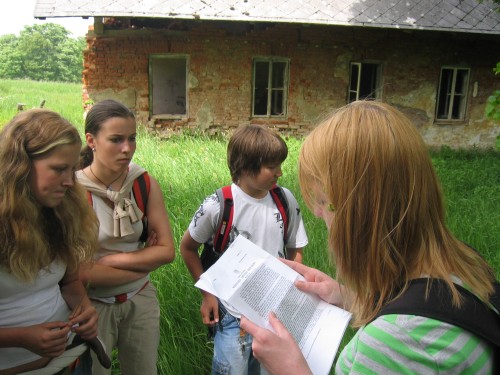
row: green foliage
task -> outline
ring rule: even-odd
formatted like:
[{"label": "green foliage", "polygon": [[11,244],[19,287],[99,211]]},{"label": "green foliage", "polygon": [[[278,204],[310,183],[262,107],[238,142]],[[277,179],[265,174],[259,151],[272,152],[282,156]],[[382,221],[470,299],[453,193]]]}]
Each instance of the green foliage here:
[{"label": "green foliage", "polygon": [[62,26],[52,23],[48,23],[40,25],[25,26],[18,37],[12,34],[8,34],[0,37],[0,78],[9,79],[28,79],[41,81],[80,82],[82,74],[83,60],[82,52],[85,46],[85,40],[81,37],[74,39],[69,36],[69,32]]},{"label": "green foliage", "polygon": [[21,61],[20,57],[18,53],[18,38],[13,34],[9,34],[0,36],[0,77],[8,79],[19,77],[22,75],[21,65]]},{"label": "green foliage", "polygon": [[[492,8],[498,12],[500,12],[500,0],[490,0],[491,2],[495,4],[496,5]],[[478,0],[478,3],[482,3],[485,1],[483,0]]]},{"label": "green foliage", "polygon": [[[500,120],[500,90],[495,90],[493,94],[488,97],[485,110],[485,114],[487,118],[497,121]],[[494,69],[495,75],[500,75],[500,63],[499,61]]]}]

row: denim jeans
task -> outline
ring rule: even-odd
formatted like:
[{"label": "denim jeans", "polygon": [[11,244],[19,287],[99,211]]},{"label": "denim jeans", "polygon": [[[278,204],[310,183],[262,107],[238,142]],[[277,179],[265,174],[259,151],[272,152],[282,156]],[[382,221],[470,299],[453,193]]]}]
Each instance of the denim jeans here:
[{"label": "denim jeans", "polygon": [[244,335],[240,336],[240,329],[239,320],[226,312],[224,316],[217,326],[217,328],[214,339],[214,355],[212,365],[212,375],[261,375],[259,362],[253,357],[252,350],[252,338],[248,333],[244,333]]}]

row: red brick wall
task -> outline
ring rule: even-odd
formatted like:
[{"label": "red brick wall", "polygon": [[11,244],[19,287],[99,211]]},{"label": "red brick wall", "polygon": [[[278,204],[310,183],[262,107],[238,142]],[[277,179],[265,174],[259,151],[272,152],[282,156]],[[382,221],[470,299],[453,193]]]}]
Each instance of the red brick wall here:
[{"label": "red brick wall", "polygon": [[[226,129],[249,123],[260,123],[280,128],[284,133],[306,134],[322,115],[345,104],[350,61],[375,60],[383,64],[383,87],[381,99],[396,106],[409,115],[417,126],[421,129],[429,144],[446,142],[458,145],[465,144],[463,139],[478,135],[489,142],[499,133],[498,126],[483,118],[486,99],[499,85],[499,77],[495,77],[492,71],[499,57],[500,37],[468,34],[351,27],[306,26],[282,24],[255,27],[237,31],[217,23],[201,22],[186,31],[146,30],[130,30],[104,31],[103,35],[88,34],[83,77],[85,99],[101,99],[108,96],[122,99],[135,110],[141,122],[160,129],[203,127],[200,111],[209,112],[215,129]],[[151,54],[188,54],[190,75],[195,83],[188,90],[189,111],[185,118],[174,120],[150,120],[149,115],[148,59]],[[290,59],[290,83],[288,97],[288,115],[281,119],[251,118],[252,82],[252,59],[257,56],[276,56]],[[467,66],[471,68],[469,103],[466,122],[456,125],[438,125],[434,123],[435,100],[441,65]],[[476,97],[471,96],[474,81],[478,88]]]}]

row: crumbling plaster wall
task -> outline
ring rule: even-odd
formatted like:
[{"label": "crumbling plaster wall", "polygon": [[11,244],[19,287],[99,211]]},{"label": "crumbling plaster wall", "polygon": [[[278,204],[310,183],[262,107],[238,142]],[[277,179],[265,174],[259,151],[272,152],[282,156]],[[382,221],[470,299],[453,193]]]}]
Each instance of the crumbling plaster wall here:
[{"label": "crumbling plaster wall", "polygon": [[[233,32],[215,23],[201,22],[190,30],[173,32],[158,30],[124,30],[108,32],[98,35],[91,33],[87,36],[88,47],[84,54],[84,100],[89,98],[95,101],[111,96],[120,100],[135,110],[139,121],[159,131],[187,128],[209,131],[230,129],[248,123],[263,124],[280,129],[284,134],[306,135],[323,116],[345,104],[349,78],[349,65],[351,61],[376,61],[383,65],[381,100],[393,104],[410,117],[430,146],[448,145],[452,147],[493,147],[500,132],[500,126],[483,117],[487,97],[499,86],[500,79],[494,75],[492,69],[498,58],[494,52],[500,50],[500,38],[424,31],[408,31],[368,28],[311,26],[279,24],[248,28],[243,32]],[[154,120],[149,117],[149,92],[148,59],[151,54],[165,54],[170,53],[189,55],[188,99],[188,115],[184,118],[168,120]],[[264,56],[276,56],[290,59],[290,79],[288,95],[288,115],[282,118],[252,118],[252,58]],[[450,124],[436,123],[434,114],[440,70],[443,65],[466,66],[471,69],[467,115],[465,122]]]}]

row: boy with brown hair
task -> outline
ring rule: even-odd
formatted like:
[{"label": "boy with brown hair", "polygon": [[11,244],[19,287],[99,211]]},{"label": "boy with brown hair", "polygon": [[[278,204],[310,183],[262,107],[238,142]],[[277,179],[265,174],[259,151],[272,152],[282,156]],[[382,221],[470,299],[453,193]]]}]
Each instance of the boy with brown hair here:
[{"label": "boy with brown hair", "polygon": [[[302,249],[308,242],[298,203],[293,195],[288,189],[280,187],[287,201],[289,217],[284,218],[270,194],[270,190],[274,188],[282,174],[281,165],[288,155],[288,150],[285,142],[278,134],[263,126],[249,125],[237,128],[230,139],[227,150],[227,161],[233,183],[230,187],[233,201],[233,220],[230,230],[229,243],[240,234],[276,257],[286,258],[301,262],[302,258]],[[201,290],[203,297],[200,310],[204,324],[210,327],[216,325],[214,341],[214,354],[212,366],[212,374],[260,374],[260,365],[253,356],[251,351],[252,337],[239,327],[239,314],[223,304],[214,296]],[[222,214],[219,195],[214,193],[204,200],[195,214],[181,241],[180,250],[187,267],[196,282],[204,271],[197,249],[204,243],[212,244]]]}]

